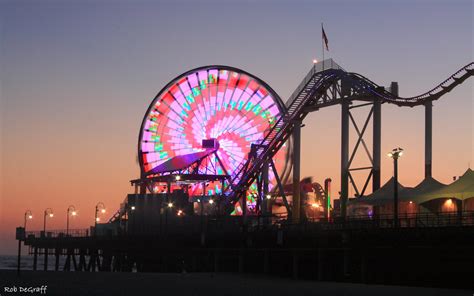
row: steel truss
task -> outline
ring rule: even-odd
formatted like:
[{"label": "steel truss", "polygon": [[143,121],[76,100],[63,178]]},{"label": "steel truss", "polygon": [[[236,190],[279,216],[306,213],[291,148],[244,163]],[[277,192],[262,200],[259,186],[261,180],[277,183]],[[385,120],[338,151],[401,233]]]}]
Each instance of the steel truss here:
[{"label": "steel truss", "polygon": [[[241,198],[245,188],[247,188],[254,182],[266,163],[270,162],[272,158],[293,133],[294,150],[297,154],[300,144],[299,130],[302,121],[308,113],[319,110],[324,107],[341,104],[342,108],[341,121],[342,125],[341,138],[341,216],[346,217],[346,205],[348,197],[348,180],[353,178],[350,172],[359,169],[371,170],[360,192],[355,184],[356,193],[363,196],[371,178],[373,190],[380,188],[380,139],[381,103],[391,103],[400,106],[414,106],[423,105],[427,106],[427,115],[432,101],[438,99],[468,78],[474,74],[474,63],[468,64],[443,82],[431,90],[419,96],[404,98],[398,97],[397,92],[391,92],[376,84],[360,74],[346,72],[331,60],[329,64],[330,68],[325,70],[314,66],[290,97],[286,105],[286,112],[276,122],[268,132],[263,140],[258,143],[259,147],[255,152],[255,156],[251,157],[237,169],[236,175],[229,183],[232,191],[228,193],[230,202],[234,203]],[[366,106],[373,105],[362,129],[360,130],[350,112],[351,104],[355,101],[366,101]],[[352,161],[361,144],[371,160],[371,166],[363,168],[351,168]],[[374,144],[371,155],[363,138],[368,122],[373,117],[374,130],[373,134]],[[349,159],[349,124],[352,121],[358,136],[357,144]],[[294,200],[293,222],[299,222],[300,217],[299,200]],[[293,179],[299,176],[299,162],[297,157],[293,157]],[[431,154],[426,156],[426,161],[430,162],[426,164],[426,175],[431,175]],[[426,136],[426,151],[431,151],[431,137]],[[299,187],[295,185],[293,195],[299,199]],[[431,122],[427,131],[431,136]]]},{"label": "steel truss", "polygon": [[[218,174],[219,165],[222,171],[226,172],[228,171],[219,157],[216,149],[209,154],[195,161],[188,166],[184,168],[147,176],[143,176],[142,178],[130,181],[136,188],[140,188],[140,194],[146,194],[147,190],[150,193],[154,193],[153,189],[156,183],[167,183],[168,185],[176,181],[176,176],[179,176],[179,181],[185,182],[186,181],[194,182],[213,181],[221,181],[224,192],[226,185],[226,181],[230,180],[230,175],[226,174]],[[212,158],[217,159],[217,162],[213,162]]]},{"label": "steel truss", "polygon": [[[357,198],[364,196],[369,183],[372,179],[372,191],[378,190],[380,187],[380,168],[381,154],[380,147],[381,141],[380,132],[381,128],[380,124],[381,110],[381,106],[380,101],[375,98],[373,103],[365,103],[356,105],[352,105],[345,109],[343,116],[348,116],[350,120],[351,125],[357,134],[357,140],[355,145],[346,164],[341,168],[343,169],[342,176],[347,175]],[[351,110],[355,108],[360,108],[363,107],[371,107],[361,129],[355,120]],[[353,162],[361,145],[370,162],[370,166],[360,167],[354,167]],[[360,191],[351,172],[360,170],[369,171]],[[372,138],[373,142],[372,153],[369,149],[364,138],[370,119],[373,123],[373,131]],[[348,145],[348,138],[343,138],[343,145]],[[343,155],[346,160],[348,155]]]}]

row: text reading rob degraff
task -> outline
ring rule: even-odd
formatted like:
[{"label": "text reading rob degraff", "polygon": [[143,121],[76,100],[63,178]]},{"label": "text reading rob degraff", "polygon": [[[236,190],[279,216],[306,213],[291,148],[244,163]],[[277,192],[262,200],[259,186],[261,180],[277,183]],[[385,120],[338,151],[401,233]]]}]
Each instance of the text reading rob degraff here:
[{"label": "text reading rob degraff", "polygon": [[36,294],[46,294],[47,288],[48,287],[44,285],[42,286],[32,287],[22,286],[18,286],[4,287],[3,289],[3,293],[7,294],[8,293],[17,293]]}]

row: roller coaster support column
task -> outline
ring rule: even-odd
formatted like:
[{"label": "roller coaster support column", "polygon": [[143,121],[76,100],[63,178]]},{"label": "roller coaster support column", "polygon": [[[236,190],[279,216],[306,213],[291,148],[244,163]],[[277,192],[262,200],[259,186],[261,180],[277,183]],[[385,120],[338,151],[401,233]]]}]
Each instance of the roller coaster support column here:
[{"label": "roller coaster support column", "polygon": [[262,179],[263,189],[262,200],[261,211],[265,218],[269,213],[269,199],[267,199],[267,196],[269,192],[269,165],[267,161],[263,163]]},{"label": "roller coaster support column", "polygon": [[373,165],[372,186],[372,191],[374,192],[380,188],[381,160],[381,102],[377,97],[374,101],[373,110],[373,150],[372,154],[373,158]]},{"label": "roller coaster support column", "polygon": [[301,121],[295,121],[293,131],[293,141],[294,145],[293,152],[293,197],[292,216],[294,224],[300,222],[301,209],[300,186],[300,160],[301,154],[300,156],[301,150]]},{"label": "roller coaster support column", "polygon": [[425,104],[425,178],[428,178],[432,176],[432,102],[430,101],[426,101]]},{"label": "roller coaster support column", "polygon": [[346,208],[348,196],[348,188],[349,166],[349,105],[348,101],[342,101],[341,118],[341,180],[340,203],[340,215],[344,220],[346,216]]}]

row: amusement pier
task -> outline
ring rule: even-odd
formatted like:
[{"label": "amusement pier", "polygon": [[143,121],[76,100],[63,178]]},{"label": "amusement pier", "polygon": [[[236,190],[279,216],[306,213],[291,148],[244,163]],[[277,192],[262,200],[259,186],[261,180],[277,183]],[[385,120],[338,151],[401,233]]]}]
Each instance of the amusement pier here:
[{"label": "amusement pier", "polygon": [[[233,67],[218,65],[200,67],[186,72],[172,80],[157,94],[147,109],[139,130],[138,143],[139,176],[131,176],[131,193],[117,199],[116,211],[106,214],[104,203],[97,203],[95,224],[87,229],[69,229],[69,217],[77,214],[74,205],[68,208],[68,224],[65,230],[49,230],[47,220],[54,215],[51,208],[44,211],[44,228],[38,232],[27,229],[27,221],[33,217],[30,211],[25,212],[24,224],[17,229],[19,267],[22,253],[33,255],[33,270],[46,270],[54,261],[54,270],[68,272],[225,272],[261,274],[307,280],[460,288],[473,289],[474,260],[474,173],[470,168],[450,184],[442,184],[432,177],[432,151],[433,103],[474,75],[474,62],[466,65],[427,92],[413,97],[400,97],[398,82],[382,87],[360,74],[344,69],[331,59],[316,62],[288,99],[284,100],[266,83],[254,75]],[[333,105],[340,105],[341,115],[340,188],[331,188],[331,178],[319,181],[301,177],[301,129],[306,118]],[[403,108],[424,108],[424,179],[415,187],[405,187],[398,182],[398,161],[403,158],[403,147],[396,147],[391,151],[381,151],[382,131],[382,104],[393,104]],[[385,184],[381,183],[381,157],[393,158],[393,177]],[[358,168],[353,160],[360,153],[368,155],[370,165]],[[356,123],[353,113],[355,108],[365,111],[366,117],[362,125]],[[353,176],[355,171],[366,172],[366,177],[360,185]],[[349,145],[350,133],[356,136],[355,146]],[[108,221],[100,219],[109,214]]]}]

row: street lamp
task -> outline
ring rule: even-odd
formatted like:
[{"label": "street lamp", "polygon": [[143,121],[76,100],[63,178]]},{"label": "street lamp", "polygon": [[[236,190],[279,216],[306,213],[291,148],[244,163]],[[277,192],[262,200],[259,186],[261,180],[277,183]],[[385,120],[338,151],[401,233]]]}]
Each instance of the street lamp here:
[{"label": "street lamp", "polygon": [[69,219],[71,215],[74,216],[78,215],[77,214],[75,207],[72,205],[70,205],[67,209],[67,222],[66,235],[68,235],[69,229]]},{"label": "street lamp", "polygon": [[51,219],[54,216],[53,211],[51,208],[48,208],[44,210],[44,231],[43,229],[45,236],[46,234],[46,218],[48,215]]},{"label": "street lamp", "polygon": [[[33,218],[32,212],[30,210],[26,210],[24,214],[24,227],[23,231],[24,233],[23,239],[26,240],[26,228],[27,220]],[[18,241],[18,248],[17,267],[17,275],[20,275],[21,257],[21,244],[22,240],[20,238]]]},{"label": "street lamp", "polygon": [[387,155],[390,157],[394,160],[394,212],[393,210],[394,218],[394,227],[398,227],[398,175],[398,158],[400,158],[403,154],[403,149],[399,147],[394,149]]},{"label": "street lamp", "polygon": [[100,202],[98,202],[95,208],[95,218],[94,233],[96,234],[97,221],[98,223],[100,220],[100,218],[98,216],[99,210],[102,214],[106,212],[106,211],[104,203]]},{"label": "street lamp", "polygon": [[[167,235],[168,231],[168,211],[172,211],[172,209],[174,206],[175,205],[171,202],[168,202],[167,205],[167,209],[166,207],[164,211],[165,213],[165,232]],[[161,215],[160,213],[160,217],[161,219]]]},{"label": "street lamp", "polygon": [[128,204],[129,205],[127,205],[130,210],[127,214],[127,231],[129,231],[131,233],[135,233],[135,213],[136,207],[137,206]]},{"label": "street lamp", "polygon": [[28,211],[25,211],[24,218],[24,227],[26,233],[26,230],[27,220],[31,220],[33,217],[32,212],[30,210],[26,210]]}]

